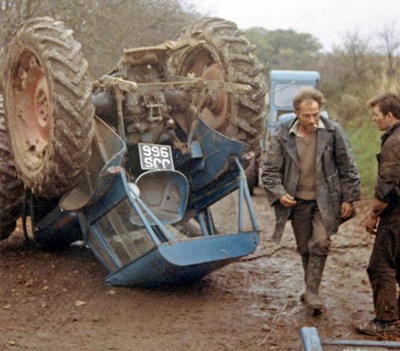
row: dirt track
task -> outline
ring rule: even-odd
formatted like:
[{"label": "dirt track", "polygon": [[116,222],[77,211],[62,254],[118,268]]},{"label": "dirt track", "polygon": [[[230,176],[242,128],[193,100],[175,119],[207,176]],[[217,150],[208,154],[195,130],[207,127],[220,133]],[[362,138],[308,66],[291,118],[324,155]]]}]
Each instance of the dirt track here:
[{"label": "dirt track", "polygon": [[[267,206],[262,189],[256,189],[254,204],[262,231],[262,240],[255,254],[215,272],[191,286],[157,289],[118,288],[105,285],[103,279],[106,272],[86,248],[72,245],[67,251],[55,253],[43,252],[31,244],[26,244],[21,233],[15,233],[7,240],[0,243],[0,351],[13,350],[76,350],[89,351],[112,350],[124,351],[141,350],[248,350],[300,350],[300,328],[304,326],[316,326],[322,339],[349,339],[372,340],[354,333],[352,321],[371,318],[373,314],[370,289],[365,269],[368,261],[373,241],[364,231],[361,223],[368,201],[357,204],[359,216],[341,227],[340,234],[334,238],[332,253],[328,260],[322,290],[328,311],[320,317],[309,316],[299,299],[303,289],[303,279],[300,258],[295,252],[295,245],[289,225],[281,246],[272,250],[268,242],[273,224],[273,213]],[[231,227],[233,196],[214,207],[214,216],[223,221],[222,230]]]}]

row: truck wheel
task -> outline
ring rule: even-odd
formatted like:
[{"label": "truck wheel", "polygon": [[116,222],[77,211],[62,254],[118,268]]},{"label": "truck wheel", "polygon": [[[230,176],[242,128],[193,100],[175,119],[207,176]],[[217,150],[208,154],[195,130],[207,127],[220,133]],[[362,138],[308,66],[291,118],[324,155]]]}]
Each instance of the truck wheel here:
[{"label": "truck wheel", "polygon": [[177,41],[192,42],[190,46],[180,50],[172,55],[169,64],[170,73],[180,76],[194,75],[206,79],[235,83],[248,84],[252,88],[248,93],[237,95],[228,93],[221,90],[217,92],[212,105],[202,108],[201,115],[205,121],[215,129],[236,140],[243,141],[249,145],[248,151],[253,150],[258,158],[260,151],[260,140],[263,134],[264,126],[263,120],[264,104],[264,96],[266,92],[266,83],[263,71],[263,66],[254,54],[255,48],[239,31],[234,23],[217,18],[206,18],[183,30]]},{"label": "truck wheel", "polygon": [[6,239],[15,229],[17,220],[20,216],[24,200],[24,189],[22,181],[18,179],[17,173],[14,164],[12,155],[10,150],[8,137],[5,126],[3,103],[3,98],[0,94],[0,240]]},{"label": "truck wheel", "polygon": [[63,23],[47,17],[28,19],[13,36],[5,65],[5,116],[16,167],[21,178],[25,184],[34,194],[46,197],[54,197],[62,194],[76,185],[80,173],[90,157],[91,143],[94,131],[93,126],[94,107],[91,100],[92,85],[88,72],[88,64],[81,52],[81,45],[72,38],[72,30],[66,29]]},{"label": "truck wheel", "polygon": [[245,171],[247,183],[249,191],[252,196],[254,195],[254,188],[259,185],[258,184],[258,167],[255,158],[253,158],[250,162],[249,166],[247,167]]}]

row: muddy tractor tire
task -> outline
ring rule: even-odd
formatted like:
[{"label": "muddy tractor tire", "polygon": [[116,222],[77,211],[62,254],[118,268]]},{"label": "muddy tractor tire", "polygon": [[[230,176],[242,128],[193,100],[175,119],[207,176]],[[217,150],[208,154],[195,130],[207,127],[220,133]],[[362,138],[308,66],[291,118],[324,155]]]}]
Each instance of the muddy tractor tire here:
[{"label": "muddy tractor tire", "polygon": [[24,187],[22,181],[18,178],[10,148],[9,141],[5,126],[3,103],[3,98],[0,94],[0,240],[6,239],[14,230],[16,227],[16,221],[21,216],[24,200]]},{"label": "muddy tractor tire", "polygon": [[254,54],[255,48],[242,34],[234,23],[218,18],[206,18],[183,30],[176,42],[191,42],[191,45],[174,53],[170,58],[169,69],[171,74],[181,76],[193,75],[201,78],[226,82],[251,85],[251,90],[244,94],[233,94],[222,91],[217,91],[214,97],[212,106],[204,107],[201,112],[201,116],[211,127],[236,140],[243,141],[249,145],[248,151],[253,150],[256,155],[260,155],[260,140],[263,134],[264,126],[263,122],[264,98],[266,91],[266,83],[262,65]]},{"label": "muddy tractor tire", "polygon": [[82,55],[80,43],[74,40],[71,30],[67,29],[62,22],[46,17],[28,19],[14,35],[10,44],[4,71],[5,83],[5,117],[16,168],[26,187],[36,195],[51,198],[62,194],[77,184],[81,171],[90,158],[91,144],[94,131],[93,126],[94,107],[91,98],[92,85],[88,72],[88,64]]}]

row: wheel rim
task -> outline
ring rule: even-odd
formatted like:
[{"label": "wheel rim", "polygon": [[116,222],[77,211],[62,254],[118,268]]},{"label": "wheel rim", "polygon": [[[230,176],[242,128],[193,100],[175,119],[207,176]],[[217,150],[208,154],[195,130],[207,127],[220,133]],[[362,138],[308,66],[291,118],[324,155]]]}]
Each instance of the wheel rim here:
[{"label": "wheel rim", "polygon": [[[189,52],[185,57],[181,66],[180,75],[185,76],[190,73],[194,73],[196,77],[200,77],[207,80],[213,80],[221,82],[225,82],[224,72],[220,64],[213,59],[215,54],[205,47],[200,47]],[[228,104],[229,100],[227,92],[222,90],[218,90],[210,95],[205,104],[201,112],[202,118],[213,128],[217,130],[222,131],[226,128],[229,116],[228,111]]]},{"label": "wheel rim", "polygon": [[[202,111],[202,116],[213,128],[218,130],[224,127],[226,123],[228,115],[228,96],[226,92],[222,90],[217,90],[211,98],[211,103],[206,106]],[[207,67],[203,73],[202,78],[209,80],[214,80],[222,82],[225,80],[223,74],[220,64],[215,63],[208,67]]]},{"label": "wheel rim", "polygon": [[11,95],[11,103],[16,112],[17,118],[10,121],[11,128],[15,136],[14,141],[20,154],[30,166],[34,169],[38,168],[43,162],[50,140],[51,120],[51,100],[49,87],[45,72],[40,63],[40,61],[36,55],[30,51],[24,51],[19,56],[17,60],[15,61]]}]

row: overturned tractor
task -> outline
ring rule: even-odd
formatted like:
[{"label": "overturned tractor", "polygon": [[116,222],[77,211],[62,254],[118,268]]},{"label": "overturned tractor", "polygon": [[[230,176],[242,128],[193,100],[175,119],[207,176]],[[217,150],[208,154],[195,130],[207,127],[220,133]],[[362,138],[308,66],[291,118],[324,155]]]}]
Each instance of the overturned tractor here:
[{"label": "overturned tractor", "polygon": [[[63,23],[44,17],[27,20],[15,33],[9,48],[5,70],[4,108],[0,98],[0,205],[0,238],[4,239],[12,233],[19,217],[30,217],[33,239],[45,248],[60,248],[82,239],[108,270],[106,282],[118,285],[156,285],[191,281],[254,251],[259,241],[258,227],[252,207],[244,169],[250,169],[254,155],[259,154],[260,140],[263,134],[263,106],[266,86],[261,65],[254,54],[254,48],[232,22],[216,18],[207,18],[182,31],[178,39],[155,46],[125,50],[115,68],[108,74],[93,82],[89,79],[87,62],[81,52],[81,47]],[[233,233],[220,233],[209,207],[238,188],[238,230]],[[244,230],[243,218],[246,213],[250,219],[252,229]]]}]

